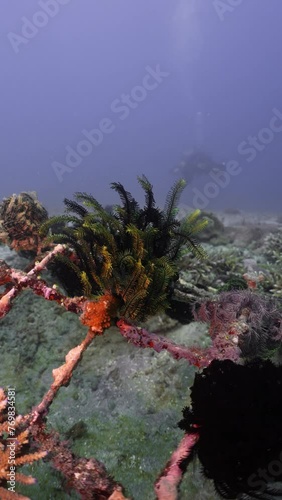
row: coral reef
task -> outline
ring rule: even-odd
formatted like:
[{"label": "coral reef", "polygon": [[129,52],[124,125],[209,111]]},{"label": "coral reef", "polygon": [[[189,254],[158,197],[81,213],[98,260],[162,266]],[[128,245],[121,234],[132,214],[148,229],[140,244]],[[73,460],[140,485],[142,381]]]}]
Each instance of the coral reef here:
[{"label": "coral reef", "polygon": [[[196,378],[192,388],[192,406],[185,409],[181,426],[185,436],[175,435],[174,450],[163,469],[155,469],[155,495],[160,500],[177,500],[186,471],[191,459],[198,455],[208,478],[213,479],[218,492],[222,497],[237,494],[259,495],[255,486],[247,484],[245,474],[256,473],[251,465],[265,465],[281,448],[280,440],[274,445],[263,440],[263,430],[269,423],[268,410],[276,414],[275,399],[280,379],[280,372],[271,361],[265,362],[258,358],[273,359],[281,344],[281,313],[279,301],[260,292],[265,282],[253,277],[255,264],[250,262],[250,255],[241,249],[234,253],[229,247],[221,256],[220,251],[209,260],[202,260],[207,254],[194,237],[207,225],[197,210],[181,221],[176,218],[176,206],[184,186],[184,181],[178,181],[170,190],[163,211],[156,207],[152,187],[144,175],[139,182],[145,193],[145,205],[142,209],[120,183],[113,183],[112,187],[120,196],[123,204],[105,209],[90,194],[78,193],[75,201],[65,200],[68,213],[45,221],[39,235],[38,259],[28,270],[22,271],[0,261],[0,315],[3,320],[10,317],[19,299],[28,293],[70,315],[77,315],[83,329],[66,351],[64,358],[58,357],[50,378],[44,374],[39,402],[33,400],[27,411],[16,417],[17,443],[17,467],[44,457],[62,476],[67,494],[74,490],[82,499],[100,499],[121,500],[129,496],[118,478],[122,467],[116,464],[114,479],[102,462],[86,452],[83,456],[77,455],[52,427],[50,413],[72,380],[79,386],[87,375],[95,385],[95,361],[96,347],[107,329],[113,324],[117,327],[113,334],[140,350],[140,359],[145,349],[153,354],[146,360],[147,368],[155,363],[155,357],[169,356],[180,365],[204,369]],[[187,343],[184,334],[181,342],[152,332],[141,324],[155,313],[163,313],[178,292],[182,293],[198,321],[208,325],[207,343],[192,345]],[[226,455],[226,428],[230,424],[248,430],[252,424],[259,434],[260,462],[249,461],[241,468],[232,467],[232,473],[218,460]],[[138,371],[127,371],[131,360],[124,355],[122,371],[116,366],[108,375],[118,386],[121,378],[128,378],[129,393],[137,387]],[[156,383],[150,405],[155,406],[157,398],[163,401],[163,413],[175,410],[173,401],[167,401],[165,388]],[[244,427],[244,400],[238,405],[239,393],[253,391],[253,411]],[[100,410],[105,427],[112,424],[108,414],[114,406],[114,393],[110,392],[107,385],[106,399],[108,406]],[[65,290],[43,279],[45,269],[52,269],[60,277]],[[7,490],[7,468],[4,463],[2,482],[3,498],[20,498],[20,493]],[[159,366],[168,371],[166,385],[171,383],[173,371],[165,357]],[[266,413],[262,418],[258,409],[261,386],[264,392]],[[161,427],[153,443],[162,442],[165,432],[172,433],[173,429]],[[143,424],[137,416],[131,430],[134,435]],[[139,402],[139,412],[142,417],[143,402],[138,389],[135,395]],[[76,378],[77,369],[83,367],[87,354],[89,362],[86,369]],[[267,396],[267,381],[279,380]],[[264,484],[266,494],[273,494],[275,484]],[[147,424],[158,421],[158,415],[151,411]],[[211,393],[210,387],[220,396],[215,400],[204,396]],[[228,392],[225,409],[220,403],[224,390]],[[2,413],[6,411],[5,392],[0,400]],[[146,446],[150,447],[147,430],[142,437]],[[216,453],[216,441],[221,444],[222,457]],[[213,414],[202,408],[215,403]],[[75,441],[75,433],[70,431],[63,435]],[[242,387],[245,375],[253,383]],[[228,286],[229,291],[218,293],[222,285]],[[249,443],[256,443],[256,436],[251,435]],[[239,462],[244,451],[238,446]],[[184,379],[181,391],[186,392],[187,386]],[[114,432],[120,436],[121,430],[117,425]],[[116,456],[119,440],[112,451]],[[3,426],[3,452],[6,445]],[[136,456],[132,453],[131,462],[137,462]],[[48,250],[41,256],[43,244]],[[129,481],[136,480],[133,472]],[[276,453],[267,456],[269,449]],[[280,405],[276,412],[280,419]],[[70,410],[64,406],[64,415]],[[189,281],[193,293],[189,294]],[[126,426],[130,420],[124,416]],[[248,454],[253,452],[250,444]]]},{"label": "coral reef", "polygon": [[208,255],[208,259],[203,260],[199,266],[194,256],[186,252],[182,254],[179,264],[178,280],[175,282],[170,301],[170,309],[167,311],[169,315],[183,323],[188,323],[193,319],[192,308],[193,304],[203,300],[207,300],[215,298],[220,291],[228,290],[233,288],[237,289],[247,288],[246,280],[242,277],[245,270],[244,261],[244,251],[238,248],[229,246],[221,246],[203,245]]}]

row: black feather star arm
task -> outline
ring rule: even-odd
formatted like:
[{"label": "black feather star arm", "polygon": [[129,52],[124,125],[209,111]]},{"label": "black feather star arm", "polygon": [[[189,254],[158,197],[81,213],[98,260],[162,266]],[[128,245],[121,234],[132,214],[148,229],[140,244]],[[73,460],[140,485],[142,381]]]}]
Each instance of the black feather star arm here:
[{"label": "black feather star arm", "polygon": [[164,209],[164,213],[165,223],[167,225],[169,225],[171,221],[175,220],[175,211],[181,195],[183,191],[186,186],[186,181],[183,179],[178,179],[180,180],[176,181],[170,190],[166,198]]},{"label": "black feather star arm", "polygon": [[122,184],[118,182],[113,182],[115,183],[111,183],[111,188],[115,190],[118,193],[123,204],[120,208],[122,211],[121,218],[123,218],[125,223],[128,224],[135,221],[136,217],[139,213],[140,208],[137,202],[133,197],[130,192],[126,191]]}]

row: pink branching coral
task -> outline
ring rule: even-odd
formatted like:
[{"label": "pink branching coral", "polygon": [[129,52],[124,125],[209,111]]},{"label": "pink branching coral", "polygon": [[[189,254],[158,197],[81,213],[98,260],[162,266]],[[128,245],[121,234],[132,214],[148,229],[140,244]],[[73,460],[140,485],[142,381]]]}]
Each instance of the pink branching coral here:
[{"label": "pink branching coral", "polygon": [[239,359],[240,355],[240,351],[237,346],[237,343],[233,343],[233,335],[219,334],[214,338],[212,347],[205,349],[198,347],[189,347],[176,344],[168,339],[146,331],[145,329],[139,328],[122,319],[117,322],[121,334],[130,342],[139,347],[148,347],[153,349],[157,352],[165,350],[171,354],[174,359],[185,359],[194,366],[203,368],[209,365],[213,359],[230,359],[235,361]]},{"label": "pink branching coral", "polygon": [[155,492],[158,500],[175,500],[178,495],[178,487],[182,480],[183,472],[183,463],[188,460],[193,450],[193,449],[199,438],[199,434],[195,433],[191,434],[186,433],[177,448],[173,453],[165,468],[160,475],[159,479],[155,483]]}]

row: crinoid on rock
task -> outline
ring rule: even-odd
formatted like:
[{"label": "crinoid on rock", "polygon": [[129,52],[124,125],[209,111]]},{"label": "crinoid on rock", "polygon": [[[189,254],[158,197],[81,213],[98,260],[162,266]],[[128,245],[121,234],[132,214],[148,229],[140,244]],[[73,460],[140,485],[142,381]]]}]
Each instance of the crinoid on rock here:
[{"label": "crinoid on rock", "polygon": [[[111,187],[119,194],[122,204],[115,206],[110,210],[105,208],[91,195],[84,193],[75,193],[76,202],[65,198],[66,215],[51,218],[41,227],[41,234],[46,236],[50,229],[54,232],[49,237],[50,241],[67,244],[72,253],[71,257],[63,255],[59,256],[55,263],[55,270],[62,283],[70,294],[83,295],[90,298],[106,293],[111,294],[119,300],[119,315],[132,319],[142,319],[167,307],[169,288],[177,276],[175,263],[184,244],[199,258],[205,257],[205,253],[193,236],[206,226],[207,222],[199,217],[201,213],[198,209],[181,221],[176,218],[178,200],[186,184],[184,180],[177,181],[167,195],[164,210],[156,208],[152,185],[144,175],[137,180],[145,192],[145,205],[142,209],[129,192],[119,183],[112,183]],[[56,233],[56,224],[60,225],[60,233]]]}]

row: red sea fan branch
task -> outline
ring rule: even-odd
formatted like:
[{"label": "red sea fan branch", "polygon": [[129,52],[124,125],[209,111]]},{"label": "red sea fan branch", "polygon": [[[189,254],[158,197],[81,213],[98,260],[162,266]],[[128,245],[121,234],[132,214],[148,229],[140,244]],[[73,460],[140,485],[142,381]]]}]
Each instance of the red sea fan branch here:
[{"label": "red sea fan branch", "polygon": [[165,350],[171,354],[174,359],[185,359],[191,364],[198,367],[205,367],[209,365],[213,359],[229,359],[235,361],[239,359],[240,351],[234,341],[235,336],[223,334],[219,335],[213,340],[213,344],[210,348],[204,349],[193,347],[188,347],[177,344],[164,337],[161,337],[149,332],[142,328],[137,327],[130,324],[123,319],[120,319],[117,323],[120,333],[132,343],[136,346],[144,348],[148,347],[153,349],[157,352]]},{"label": "red sea fan branch", "polygon": [[180,464],[184,461],[188,459],[193,449],[199,438],[199,434],[195,433],[191,434],[186,433],[179,444],[177,448],[173,453],[163,472],[161,474],[155,484],[155,492],[158,500],[177,500],[178,496],[178,487],[181,483],[184,471]]}]

